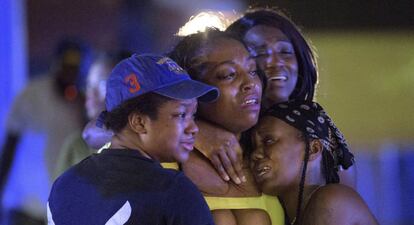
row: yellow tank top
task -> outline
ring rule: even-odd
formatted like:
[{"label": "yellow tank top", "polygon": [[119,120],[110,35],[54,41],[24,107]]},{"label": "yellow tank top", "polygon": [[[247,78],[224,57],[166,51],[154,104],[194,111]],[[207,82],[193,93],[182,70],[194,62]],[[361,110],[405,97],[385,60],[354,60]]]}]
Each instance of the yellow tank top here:
[{"label": "yellow tank top", "polygon": [[[262,194],[261,196],[255,197],[218,197],[204,196],[205,199],[211,211],[219,209],[261,209],[267,212],[271,219],[272,225],[284,225],[284,214],[283,209],[277,197]],[[161,163],[164,168],[174,169],[178,170],[178,163]]]}]

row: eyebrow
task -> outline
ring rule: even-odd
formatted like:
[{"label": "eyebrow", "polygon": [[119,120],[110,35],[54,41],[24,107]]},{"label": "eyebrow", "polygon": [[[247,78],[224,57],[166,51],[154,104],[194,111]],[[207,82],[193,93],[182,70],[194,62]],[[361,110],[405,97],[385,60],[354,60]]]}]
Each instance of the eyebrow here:
[{"label": "eyebrow", "polygon": [[203,66],[205,66],[209,68],[210,70],[210,67],[213,71],[214,70],[221,66],[226,64],[235,65],[236,63],[234,61],[230,60],[225,60],[227,61],[223,61],[216,64],[217,63],[211,62],[207,62],[200,64]]},{"label": "eyebrow", "polygon": [[[294,45],[293,44],[290,40],[286,39],[281,39],[283,40],[277,40],[276,43],[280,42],[284,42],[290,44]],[[265,48],[269,45],[265,43],[266,44],[263,44],[259,46],[254,47],[252,47],[257,49],[264,48]]]}]

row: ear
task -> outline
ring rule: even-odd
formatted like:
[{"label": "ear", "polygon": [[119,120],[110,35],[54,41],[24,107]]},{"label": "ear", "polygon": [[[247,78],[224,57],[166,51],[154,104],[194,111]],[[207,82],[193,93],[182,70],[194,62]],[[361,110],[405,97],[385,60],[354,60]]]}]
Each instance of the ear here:
[{"label": "ear", "polygon": [[147,129],[149,117],[138,113],[131,113],[128,117],[128,125],[132,131],[133,130],[136,133],[140,134],[144,134],[147,133]]},{"label": "ear", "polygon": [[318,139],[313,139],[309,144],[309,161],[315,160],[316,159],[321,156],[323,150],[323,146],[322,142]]}]

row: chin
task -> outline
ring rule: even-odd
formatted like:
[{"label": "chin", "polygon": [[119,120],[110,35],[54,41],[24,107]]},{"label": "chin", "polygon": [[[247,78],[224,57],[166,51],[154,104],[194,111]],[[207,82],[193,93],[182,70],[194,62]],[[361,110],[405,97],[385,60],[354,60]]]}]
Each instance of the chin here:
[{"label": "chin", "polygon": [[243,125],[240,126],[244,127],[244,130],[243,131],[247,130],[256,125],[258,121],[259,117],[259,114],[254,114],[256,115],[250,115],[242,120],[243,121]]},{"label": "chin", "polygon": [[267,100],[271,105],[276,104],[282,102],[288,101],[289,99],[289,95],[281,93],[275,93],[273,94],[269,94],[266,96]]},{"label": "chin", "polygon": [[175,161],[179,163],[183,163],[187,161],[189,157],[189,154],[182,154],[180,155],[176,157],[175,156]]},{"label": "chin", "polygon": [[278,195],[277,191],[277,187],[274,185],[268,182],[264,181],[259,184],[258,184],[261,191],[263,193],[267,195],[273,196],[277,196]]}]

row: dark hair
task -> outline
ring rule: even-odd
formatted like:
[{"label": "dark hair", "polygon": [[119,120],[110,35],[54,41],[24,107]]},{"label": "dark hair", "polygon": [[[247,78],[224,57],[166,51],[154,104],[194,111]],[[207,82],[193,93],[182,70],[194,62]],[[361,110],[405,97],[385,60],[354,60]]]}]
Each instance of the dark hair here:
[{"label": "dark hair", "polygon": [[252,28],[259,25],[271,26],[280,29],[289,39],[293,45],[298,63],[299,71],[299,75],[297,83],[293,92],[289,97],[289,99],[293,99],[312,100],[314,96],[318,76],[317,65],[315,57],[311,47],[305,39],[296,25],[287,17],[283,13],[279,12],[274,9],[260,8],[247,11],[243,16],[228,27],[226,31],[236,34],[242,39],[244,39],[245,34]]},{"label": "dark hair", "polygon": [[116,133],[121,131],[127,124],[129,115],[133,113],[139,113],[148,116],[152,120],[156,120],[158,116],[158,110],[162,105],[168,101],[171,101],[171,99],[152,92],[133,98],[128,100],[124,102],[119,106],[110,112],[106,112],[105,119],[105,127],[112,130]]},{"label": "dark hair", "polygon": [[188,35],[182,38],[178,43],[168,54],[168,56],[184,69],[188,72],[191,77],[196,80],[200,80],[200,76],[203,66],[197,61],[197,57],[201,55],[205,51],[207,47],[215,41],[219,39],[233,39],[240,42],[245,48],[246,46],[239,37],[233,34],[218,30],[219,29],[212,27],[208,27],[204,32],[200,32]]},{"label": "dark hair", "polygon": [[306,176],[306,172],[309,159],[310,147],[310,139],[303,137],[303,138],[305,142],[305,153],[303,162],[303,166],[300,183],[299,184],[299,190],[297,204],[296,215],[295,220],[298,221],[299,221],[300,217],[300,213],[302,208],[303,200],[303,193]]},{"label": "dark hair", "polygon": [[[299,190],[297,202],[296,216],[295,221],[299,221],[300,217],[300,213],[302,208],[303,202],[303,193],[306,176],[306,172],[309,159],[310,149],[310,142],[315,139],[308,137],[305,132],[301,132],[302,139],[305,143],[305,153],[304,157],[301,177],[299,185]],[[335,183],[339,183],[340,179],[339,180],[338,172],[334,164],[334,160],[325,147],[323,147],[322,154],[322,174],[324,175],[326,184]]]}]

